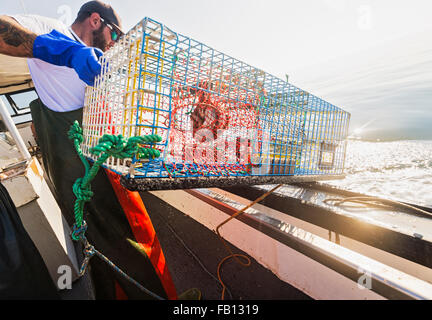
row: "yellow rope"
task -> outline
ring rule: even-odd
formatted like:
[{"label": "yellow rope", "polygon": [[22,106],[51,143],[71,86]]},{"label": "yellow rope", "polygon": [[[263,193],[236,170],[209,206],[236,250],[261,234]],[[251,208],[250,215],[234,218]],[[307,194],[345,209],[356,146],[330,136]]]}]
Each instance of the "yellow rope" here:
[{"label": "yellow rope", "polygon": [[[222,260],[218,265],[217,272],[219,281],[223,288],[222,293],[221,300],[224,300],[225,293],[226,287],[222,280],[221,273],[221,268],[224,263],[231,258],[235,258],[237,262],[241,265],[248,268],[251,264],[251,260],[247,256],[240,254],[234,254],[231,249],[225,241],[221,235],[219,229],[233,219],[234,219],[244,213],[245,211],[266,198],[282,186],[282,183],[268,192],[258,198],[242,209],[238,211],[233,215],[217,226],[216,232],[224,246],[230,254]],[[246,263],[244,263],[238,258],[242,258],[246,260]]]}]

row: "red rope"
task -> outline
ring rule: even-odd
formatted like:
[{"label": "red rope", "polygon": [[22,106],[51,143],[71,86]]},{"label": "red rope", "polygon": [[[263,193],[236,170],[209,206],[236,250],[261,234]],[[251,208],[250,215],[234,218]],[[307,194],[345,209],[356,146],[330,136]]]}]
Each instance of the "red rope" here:
[{"label": "red rope", "polygon": [[[170,139],[170,155],[186,153],[186,145],[192,146],[192,159],[198,169],[193,171],[189,166],[186,172],[197,174],[213,173],[217,175],[224,173],[236,173],[250,171],[251,146],[250,133],[255,132],[259,141],[262,131],[259,125],[259,118],[258,107],[261,102],[263,89],[258,87],[256,80],[254,90],[246,90],[242,87],[253,87],[252,83],[241,84],[240,75],[236,75],[229,70],[224,70],[216,68],[209,63],[201,63],[185,57],[178,60],[178,66],[174,71],[175,86],[172,92],[171,134]],[[236,149],[231,151],[229,145],[224,146],[222,158],[226,160],[228,154],[235,154],[237,164],[241,167],[219,160],[221,151],[214,147],[214,161],[206,161],[205,165],[199,163],[197,156],[209,159],[209,153],[213,152],[204,146],[217,140],[220,130],[229,130],[232,139],[236,139],[235,145],[230,145]],[[213,140],[209,141],[197,133],[204,129],[211,132]],[[205,77],[209,79],[217,77],[219,71],[221,80],[199,80]],[[240,138],[248,140],[245,151]],[[239,157],[246,152],[247,157]],[[187,156],[182,154],[183,162]],[[213,165],[213,169],[209,169],[209,165]],[[186,75],[185,70],[190,70]]]}]

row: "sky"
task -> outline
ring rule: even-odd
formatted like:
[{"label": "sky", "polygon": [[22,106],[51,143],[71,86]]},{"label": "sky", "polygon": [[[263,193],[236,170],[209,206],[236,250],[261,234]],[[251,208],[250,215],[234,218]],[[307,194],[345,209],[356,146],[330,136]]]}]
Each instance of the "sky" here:
[{"label": "sky", "polygon": [[[124,30],[128,30],[145,17],[150,17],[168,26],[173,30],[202,42],[218,50],[283,79],[288,75],[289,82],[351,113],[351,134],[370,139],[432,139],[432,36],[432,1],[428,0],[222,0],[215,1],[205,0],[114,0],[108,1],[122,17]],[[70,0],[42,0],[38,1],[22,0],[2,0],[0,14],[31,13],[57,18],[68,24],[72,22],[84,1]]]}]

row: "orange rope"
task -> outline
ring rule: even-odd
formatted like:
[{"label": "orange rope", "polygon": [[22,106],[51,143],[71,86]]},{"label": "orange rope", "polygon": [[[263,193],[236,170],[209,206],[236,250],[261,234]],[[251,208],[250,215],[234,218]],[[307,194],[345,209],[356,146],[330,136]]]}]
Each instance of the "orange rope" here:
[{"label": "orange rope", "polygon": [[[242,254],[234,254],[233,252],[221,235],[219,229],[228,222],[244,213],[245,211],[253,206],[263,200],[282,186],[282,183],[258,198],[242,209],[238,211],[233,215],[229,218],[217,226],[216,232],[224,246],[225,246],[227,250],[230,254],[221,261],[218,266],[217,271],[219,281],[223,288],[222,293],[221,300],[224,300],[225,293],[226,289],[226,285],[223,283],[221,275],[221,268],[224,263],[229,259],[233,258],[241,265],[248,268],[251,264],[250,258]],[[238,258],[242,258],[246,260],[246,263],[244,263]]]}]

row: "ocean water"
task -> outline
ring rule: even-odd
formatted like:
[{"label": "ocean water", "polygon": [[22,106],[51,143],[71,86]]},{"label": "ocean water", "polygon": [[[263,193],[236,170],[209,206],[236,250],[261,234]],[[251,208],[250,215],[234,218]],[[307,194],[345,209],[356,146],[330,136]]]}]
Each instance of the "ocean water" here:
[{"label": "ocean water", "polygon": [[381,197],[393,200],[402,201],[425,206],[432,207],[432,141],[410,141],[378,142],[348,141],[346,161],[346,179],[338,181],[326,181],[325,183],[344,189],[369,195]]}]

